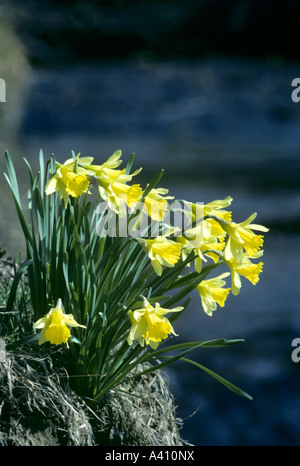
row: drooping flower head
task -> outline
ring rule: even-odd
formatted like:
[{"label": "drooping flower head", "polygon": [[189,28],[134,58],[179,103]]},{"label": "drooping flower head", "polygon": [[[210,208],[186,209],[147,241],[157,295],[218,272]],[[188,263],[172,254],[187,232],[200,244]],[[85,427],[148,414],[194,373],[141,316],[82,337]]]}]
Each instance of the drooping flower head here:
[{"label": "drooping flower head", "polygon": [[171,334],[176,335],[176,334],[169,320],[164,315],[171,312],[180,312],[184,307],[178,307],[170,310],[163,308],[157,302],[154,307],[150,304],[146,298],[144,298],[144,306],[140,309],[133,311],[128,311],[128,316],[132,325],[127,340],[128,344],[132,345],[135,340],[143,347],[146,342],[146,345],[150,345],[153,349],[156,349],[161,341],[165,339]]},{"label": "drooping flower head", "polygon": [[68,203],[69,196],[74,197],[78,197],[88,191],[89,183],[89,177],[91,174],[84,166],[94,159],[91,157],[85,157],[81,158],[78,156],[74,159],[69,159],[63,164],[57,163],[56,173],[49,179],[45,187],[45,191],[48,196],[58,190],[60,199],[63,200],[66,208]]},{"label": "drooping flower head", "polygon": [[100,165],[90,165],[86,168],[94,174],[97,181],[100,195],[103,200],[107,202],[109,208],[122,218],[126,217],[126,208],[128,207],[132,209],[138,202],[142,194],[142,190],[139,184],[135,184],[131,186],[126,184],[142,170],[140,168],[131,174],[126,173],[126,169],[120,170],[116,169],[123,161],[119,159],[123,153],[119,150],[114,152],[112,156],[107,161]]},{"label": "drooping flower head", "polygon": [[201,220],[204,216],[211,215],[215,215],[228,221],[230,221],[231,217],[231,212],[224,209],[230,205],[231,205],[233,198],[229,196],[224,199],[220,200],[216,200],[206,204],[202,203],[193,203],[185,200],[185,204],[190,207],[190,215],[193,222]]},{"label": "drooping flower head", "polygon": [[137,239],[149,257],[152,265],[157,275],[161,276],[162,272],[162,266],[170,267],[174,267],[180,258],[181,252],[181,244],[174,241],[168,239],[164,236],[159,236],[153,239]]},{"label": "drooping flower head", "polygon": [[217,309],[217,304],[222,307],[224,307],[226,299],[229,293],[230,288],[224,288],[226,282],[224,278],[231,274],[226,272],[218,276],[218,277],[206,280],[202,280],[196,287],[196,288],[200,295],[203,308],[206,313],[211,316],[213,312]]},{"label": "drooping flower head", "polygon": [[212,250],[221,252],[226,244],[218,239],[220,238],[211,235],[212,226],[204,220],[195,227],[191,229],[184,231],[182,236],[178,236],[177,240],[182,246],[182,258],[184,261],[193,250],[196,255],[195,262],[195,269],[199,274],[202,269],[202,261],[207,261],[206,256],[208,256],[216,262],[219,258]]},{"label": "drooping flower head", "polygon": [[144,211],[150,216],[152,220],[157,221],[162,220],[164,216],[168,209],[168,203],[167,199],[173,199],[173,196],[167,196],[168,189],[162,188],[153,188],[145,197],[144,202],[145,206]]},{"label": "drooping flower head", "polygon": [[101,196],[103,200],[107,202],[108,207],[122,218],[126,217],[127,211],[127,207],[133,209],[139,201],[142,194],[142,190],[139,184],[129,185],[124,183],[116,182],[107,182],[103,180],[98,181],[99,185],[99,191]]},{"label": "drooping flower head", "polygon": [[95,176],[98,181],[102,180],[109,184],[109,183],[117,181],[121,183],[131,181],[133,177],[139,173],[141,169],[136,170],[134,173],[130,174],[126,173],[126,169],[119,170],[115,169],[123,162],[120,158],[122,154],[122,151],[118,150],[112,154],[107,161],[100,165],[93,165],[91,164],[87,167],[89,171],[93,172]]},{"label": "drooping flower head", "polygon": [[252,230],[256,230],[264,232],[270,231],[265,226],[250,223],[258,215],[254,212],[248,219],[241,223],[229,222],[220,222],[221,226],[228,235],[228,239],[224,251],[224,256],[227,261],[229,261],[234,258],[240,264],[243,258],[244,251],[251,257],[255,256],[263,245],[263,235],[257,235]]},{"label": "drooping flower head", "polygon": [[39,346],[47,341],[48,341],[52,344],[59,344],[66,343],[70,337],[70,331],[68,327],[80,327],[85,328],[85,326],[77,323],[74,318],[72,314],[66,314],[63,312],[61,299],[59,299],[55,308],[52,308],[47,314],[47,315],[41,318],[34,324],[34,328],[38,329],[42,329],[40,333],[39,340]]},{"label": "drooping flower head", "polygon": [[217,220],[213,218],[208,217],[211,216],[230,222],[232,213],[224,208],[229,207],[232,202],[233,198],[229,196],[224,199],[220,200],[216,200],[206,204],[202,203],[204,202],[193,203],[189,201],[183,201],[184,206],[189,208],[183,210],[184,215],[188,218],[191,223],[197,227],[201,221],[202,228],[207,230],[211,236],[222,239],[226,234]]},{"label": "drooping flower head", "polygon": [[232,257],[228,262],[225,258],[224,261],[228,266],[231,272],[231,287],[233,295],[238,295],[240,291],[242,284],[240,276],[242,276],[249,280],[253,285],[257,284],[259,280],[259,276],[262,271],[263,267],[263,262],[254,263],[249,259],[255,259],[261,256],[263,252],[259,251],[258,253],[251,257],[246,254],[245,253],[242,259],[240,264]]}]

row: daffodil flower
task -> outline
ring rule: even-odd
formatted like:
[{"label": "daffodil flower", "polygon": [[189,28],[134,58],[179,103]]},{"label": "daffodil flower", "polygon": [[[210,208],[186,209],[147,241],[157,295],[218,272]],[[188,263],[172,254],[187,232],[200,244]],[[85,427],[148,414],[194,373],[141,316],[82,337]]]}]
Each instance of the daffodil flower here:
[{"label": "daffodil flower", "polygon": [[120,159],[122,152],[119,150],[117,150],[109,157],[107,161],[100,165],[92,165],[94,158],[89,156],[87,157],[80,157],[79,153],[75,158],[71,158],[65,161],[65,165],[75,164],[73,163],[76,161],[78,166],[91,171],[93,173],[100,173],[104,169],[112,170],[118,167],[122,162]]},{"label": "daffodil flower", "polygon": [[[202,268],[202,262],[207,260],[203,254],[202,249],[204,242],[203,234],[202,229],[198,226],[192,229],[185,231],[184,234],[176,239],[178,243],[182,244],[182,261],[186,260],[190,253],[194,251],[196,255],[195,262],[195,268],[198,273],[200,273]],[[187,264],[188,268],[191,264]]]},{"label": "daffodil flower", "polygon": [[[231,221],[232,212],[223,209],[231,205],[233,198],[229,196],[225,198],[226,199],[213,201],[204,205],[204,217],[208,217],[211,215],[215,216],[228,222]],[[211,235],[220,238],[224,238],[225,234],[219,222],[212,218],[206,218],[205,222],[210,226],[211,230]]]},{"label": "daffodil flower", "polygon": [[[45,191],[47,195],[49,195],[57,191],[59,192],[59,196],[64,202],[66,209],[68,202],[69,196],[78,197],[87,191],[89,186],[89,178],[90,173],[84,168],[80,166],[76,165],[76,159],[69,159],[63,164],[57,164],[57,169],[55,175],[49,179],[45,187]],[[90,158],[84,158],[85,161],[92,159]],[[77,159],[77,161],[81,159]]]},{"label": "daffodil flower", "polygon": [[107,202],[109,208],[117,214],[123,219],[126,215],[126,206],[130,208],[134,208],[139,201],[142,194],[142,190],[139,184],[129,185],[118,182],[107,182],[103,180],[98,180],[99,186],[99,191],[101,196],[103,200]]},{"label": "daffodil flower", "polygon": [[240,264],[233,257],[228,261],[225,259],[224,261],[230,269],[231,273],[231,287],[233,295],[238,295],[240,291],[242,284],[240,276],[242,276],[249,280],[254,286],[259,280],[259,276],[262,271],[263,267],[263,262],[256,263],[252,263],[250,259],[257,258],[262,255],[262,251],[259,251],[255,256],[251,258],[245,253]]},{"label": "daffodil flower", "polygon": [[153,188],[145,197],[144,201],[145,207],[144,212],[150,216],[152,220],[157,221],[162,220],[165,214],[168,209],[168,203],[167,199],[173,199],[173,196],[166,196],[168,192],[168,189],[162,188]]},{"label": "daffodil flower", "polygon": [[122,160],[119,160],[121,156],[122,152],[118,149],[107,161],[100,165],[94,165],[90,164],[87,168],[92,171],[98,180],[102,179],[108,183],[116,181],[122,183],[126,182],[131,181],[133,177],[137,175],[141,170],[141,168],[137,170],[131,174],[126,174],[126,169],[120,170],[115,169],[122,163]]},{"label": "daffodil flower", "polygon": [[74,319],[72,314],[66,314],[63,312],[61,299],[59,299],[55,308],[52,308],[47,314],[47,315],[41,318],[34,324],[34,328],[38,329],[42,329],[40,333],[39,340],[39,345],[41,345],[47,341],[53,344],[59,345],[57,344],[67,343],[70,336],[70,331],[68,327],[80,327],[85,328],[85,326],[77,323]]},{"label": "daffodil flower", "polygon": [[97,180],[99,182],[103,181],[102,185],[100,184],[105,190],[108,187],[110,183],[114,182],[125,183],[129,181],[141,171],[141,168],[137,170],[131,174],[127,174],[125,168],[121,170],[115,169],[123,162],[120,159],[122,153],[119,149],[113,153],[113,154],[107,161],[100,165],[95,165],[89,164],[86,168],[93,173]]},{"label": "daffodil flower", "polygon": [[169,320],[164,315],[171,312],[180,312],[184,307],[178,307],[170,310],[163,308],[157,302],[154,307],[150,304],[146,298],[144,298],[144,307],[133,311],[128,311],[128,316],[132,325],[127,340],[128,344],[132,345],[135,340],[143,347],[145,343],[151,346],[152,349],[156,349],[161,341],[167,338],[171,334],[176,335],[176,334]]},{"label": "daffodil flower", "polygon": [[217,304],[222,307],[224,307],[226,299],[231,288],[222,288],[226,285],[226,281],[222,279],[230,275],[231,274],[227,272],[218,276],[218,277],[206,280],[202,280],[196,288],[199,293],[204,311],[210,316],[217,308]]},{"label": "daffodil flower", "polygon": [[231,212],[223,209],[231,205],[233,198],[229,196],[222,200],[216,200],[206,204],[200,203],[193,203],[185,200],[185,204],[188,205],[191,210],[190,212],[191,216],[193,222],[201,219],[205,216],[210,215],[215,215],[228,221],[231,219]]},{"label": "daffodil flower", "polygon": [[156,221],[160,221],[164,218],[169,206],[167,199],[173,199],[173,196],[166,196],[169,190],[162,188],[152,188],[151,190],[139,203],[135,205],[133,211],[135,215],[134,218],[134,222],[131,226],[133,231],[138,229],[143,221],[144,215],[149,216],[152,220]]},{"label": "daffodil flower", "polygon": [[221,252],[225,246],[225,242],[220,242],[218,238],[211,235],[211,228],[205,220],[190,230],[184,231],[183,235],[178,237],[177,240],[182,246],[182,258],[184,261],[193,250],[196,255],[195,262],[195,269],[199,274],[202,269],[202,261],[207,261],[205,256],[207,255],[213,259],[215,262],[220,258],[215,253],[208,250],[215,250]]},{"label": "daffodil flower", "polygon": [[90,162],[88,165],[94,170],[100,170],[105,168],[110,169],[114,169],[118,167],[122,162],[122,160],[120,160],[121,154],[122,156],[122,151],[120,150],[116,150],[107,160],[107,161],[100,165],[96,165],[92,166]]},{"label": "daffodil flower", "polygon": [[119,149],[112,154],[107,161],[100,165],[94,165],[90,164],[84,167],[93,177],[97,181],[100,195],[103,200],[107,202],[108,207],[123,218],[126,216],[126,205],[132,209],[138,202],[142,194],[142,190],[138,184],[130,186],[126,184],[129,181],[141,171],[141,168],[130,174],[126,174],[126,169],[120,170],[115,169],[123,162],[120,159],[122,153]]},{"label": "daffodil flower", "polygon": [[[222,238],[226,234],[219,223],[218,223],[217,219],[222,219],[228,222],[231,221],[231,217],[232,213],[224,209],[232,203],[233,198],[229,196],[224,199],[220,200],[216,200],[206,204],[202,203],[194,203],[187,201],[183,201],[184,205],[189,207],[182,212],[188,217],[190,221],[198,225],[200,221],[210,232],[211,236]],[[215,217],[217,218],[208,218],[209,216]]]},{"label": "daffodil flower", "polygon": [[228,239],[224,251],[224,258],[228,261],[234,258],[240,264],[243,258],[244,250],[250,257],[254,257],[263,245],[263,235],[257,235],[252,230],[256,230],[264,232],[270,231],[266,227],[250,223],[256,218],[257,213],[253,213],[246,221],[240,223],[220,221],[221,226],[228,235]]},{"label": "daffodil flower", "polygon": [[180,258],[182,245],[174,241],[168,239],[164,236],[159,236],[154,239],[138,239],[139,242],[144,250],[148,255],[151,261],[153,267],[156,274],[160,276],[162,273],[162,266],[170,267],[174,267]]}]

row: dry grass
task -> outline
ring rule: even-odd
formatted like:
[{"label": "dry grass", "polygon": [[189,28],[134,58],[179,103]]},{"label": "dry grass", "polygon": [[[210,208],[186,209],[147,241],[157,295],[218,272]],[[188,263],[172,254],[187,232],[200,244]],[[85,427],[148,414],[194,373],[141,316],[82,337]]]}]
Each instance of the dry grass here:
[{"label": "dry grass", "polygon": [[96,405],[80,397],[70,388],[66,371],[56,370],[49,355],[38,348],[39,354],[33,351],[14,354],[6,353],[5,361],[0,363],[0,442],[4,445],[72,445],[82,446],[87,445],[181,446],[186,444],[179,434],[181,421],[176,418],[174,400],[169,390],[167,381],[163,373],[157,372],[151,375],[145,375],[133,382],[125,380],[121,387],[110,391],[101,404]]}]

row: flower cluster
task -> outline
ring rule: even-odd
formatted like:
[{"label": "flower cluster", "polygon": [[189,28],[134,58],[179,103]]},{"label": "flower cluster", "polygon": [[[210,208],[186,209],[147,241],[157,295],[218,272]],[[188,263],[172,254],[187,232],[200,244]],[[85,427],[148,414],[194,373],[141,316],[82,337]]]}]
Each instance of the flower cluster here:
[{"label": "flower cluster", "polygon": [[[62,198],[67,209],[69,196],[76,198],[88,192],[91,181],[96,180],[98,185],[99,193],[102,199],[107,202],[109,208],[122,218],[126,215],[126,208],[134,208],[138,203],[142,196],[143,192],[139,184],[127,185],[128,182],[142,170],[140,169],[131,174],[126,174],[126,169],[118,170],[117,168],[122,162],[120,158],[122,154],[119,149],[105,162],[101,165],[93,165],[93,157],[81,157],[78,155],[74,158],[67,160],[63,165],[58,163],[56,173],[48,182],[46,186],[46,194],[51,194],[58,191],[61,200]],[[169,190],[157,189],[153,189],[144,199],[145,209],[154,220],[161,220],[167,208],[167,202],[164,196]]]},{"label": "flower cluster", "polygon": [[[211,316],[218,306],[223,307],[230,290],[235,295],[239,294],[242,284],[240,276],[246,277],[253,285],[257,283],[263,266],[263,262],[255,263],[251,261],[262,257],[263,236],[255,234],[255,230],[265,232],[269,230],[261,225],[252,224],[256,213],[240,224],[232,221],[232,213],[226,209],[232,204],[232,198],[228,197],[222,200],[217,200],[204,205],[183,201],[190,210],[181,212],[188,215],[193,226],[174,235],[174,229],[169,228],[169,233],[159,233],[156,237],[136,238],[143,251],[148,255],[152,267],[157,276],[162,276],[164,268],[174,268],[177,264],[185,262],[190,266],[188,258],[193,257],[195,270],[199,275],[199,282],[194,287],[199,293],[204,311]],[[173,199],[165,188],[154,188],[143,191],[139,184],[128,184],[141,170],[129,174],[126,169],[119,170],[121,151],[116,151],[103,165],[93,165],[93,158],[76,156],[62,164],[57,163],[56,172],[47,182],[45,190],[48,195],[57,191],[67,209],[69,197],[78,198],[89,190],[92,181],[96,181],[101,199],[107,202],[108,208],[122,218],[126,216],[127,208],[133,210],[142,199],[142,211],[156,221],[161,222],[169,208],[168,199]],[[157,302],[154,308],[144,297],[144,307],[133,311],[129,310],[128,315],[132,326],[127,339],[129,346],[136,340],[142,347],[145,343],[155,349],[161,341],[167,338],[171,333],[176,335],[172,326],[164,315],[169,312],[183,310],[182,306],[172,310],[164,309]],[[67,326],[80,325],[62,313],[61,308],[56,308],[36,323],[35,328],[43,328],[40,343],[47,341],[56,344],[66,341],[70,333]],[[210,279],[200,279],[203,263],[210,259],[215,263],[224,263],[230,271]],[[226,286],[225,278],[231,274],[231,288]]]},{"label": "flower cluster", "polygon": [[[39,340],[39,344],[65,345],[71,350],[72,362],[66,368],[79,391],[94,400],[100,399],[107,391],[121,383],[125,377],[134,377],[163,367],[179,359],[190,362],[207,372],[236,393],[249,398],[247,394],[203,366],[184,357],[191,351],[204,346],[217,347],[235,344],[238,340],[214,340],[189,342],[162,346],[179,330],[175,322],[185,311],[193,289],[199,293],[199,302],[207,316],[212,316],[218,307],[223,307],[230,292],[234,295],[240,294],[243,277],[256,285],[262,272],[263,234],[269,229],[253,223],[256,213],[239,223],[232,220],[231,204],[233,199],[229,196],[206,204],[174,199],[166,189],[158,186],[163,173],[163,169],[143,188],[133,181],[141,169],[131,172],[133,154],[123,169],[120,151],[116,151],[102,165],[94,165],[94,157],[75,155],[61,164],[53,156],[45,163],[42,150],[39,159],[40,169],[35,177],[27,160],[31,183],[28,193],[28,221],[22,207],[16,174],[11,157],[6,152],[7,180],[11,189],[26,243],[27,258],[16,273],[7,304],[7,310],[12,311],[19,281],[26,271],[29,286],[32,315],[24,328],[24,332],[35,322],[31,336],[25,338],[26,342]],[[98,189],[96,207],[92,209],[92,187],[95,183]],[[220,266],[225,270],[218,274],[213,271]],[[172,351],[181,353],[174,356],[165,356]],[[151,366],[144,370],[144,363]]]}]

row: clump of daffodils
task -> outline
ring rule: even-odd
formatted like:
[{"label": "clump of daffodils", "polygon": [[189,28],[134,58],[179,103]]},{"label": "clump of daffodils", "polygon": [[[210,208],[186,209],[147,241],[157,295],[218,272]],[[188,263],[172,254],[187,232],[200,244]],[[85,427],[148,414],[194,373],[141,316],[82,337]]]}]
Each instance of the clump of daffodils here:
[{"label": "clump of daffodils", "polygon": [[[256,213],[240,223],[232,221],[231,196],[205,204],[184,200],[176,201],[166,188],[158,186],[162,175],[162,170],[144,187],[134,181],[141,169],[131,172],[133,155],[122,169],[121,151],[117,151],[100,165],[94,164],[94,157],[74,155],[63,163],[58,163],[53,156],[46,163],[40,152],[40,170],[35,177],[28,162],[31,187],[28,198],[29,220],[24,215],[12,158],[6,153],[7,171],[6,177],[11,189],[26,242],[27,256],[16,277],[7,306],[8,310],[12,308],[18,283],[22,274],[27,272],[34,321],[32,339],[47,345],[66,345],[73,353],[75,359],[70,369],[79,389],[95,399],[100,399],[107,390],[121,383],[124,378],[132,376],[132,369],[142,362],[150,362],[155,370],[179,359],[189,362],[184,356],[192,350],[206,346],[224,346],[238,341],[228,340],[198,341],[171,345],[170,340],[180,335],[180,323],[175,322],[184,313],[190,299],[189,295],[194,288],[199,294],[199,305],[209,317],[220,307],[224,307],[228,294],[239,295],[244,278],[256,285],[262,272],[263,234],[269,229],[253,223]],[[247,396],[244,392],[210,371],[211,375],[240,395]],[[99,192],[95,207],[90,199],[93,188]],[[215,269],[220,266],[226,269],[218,274]]]}]

